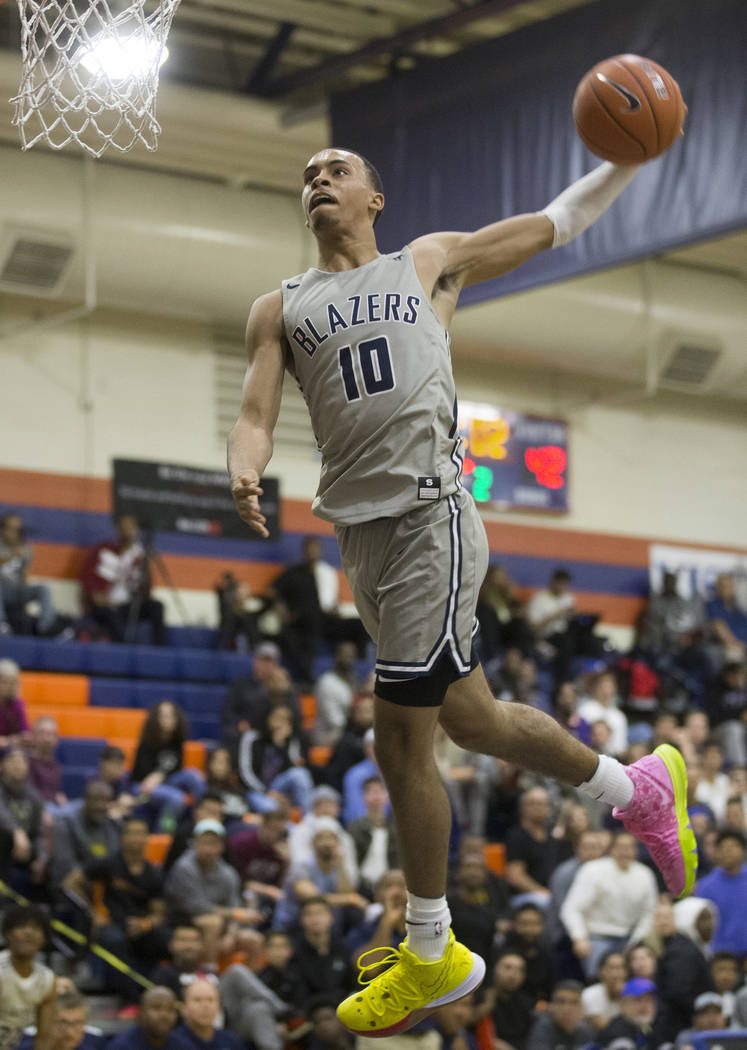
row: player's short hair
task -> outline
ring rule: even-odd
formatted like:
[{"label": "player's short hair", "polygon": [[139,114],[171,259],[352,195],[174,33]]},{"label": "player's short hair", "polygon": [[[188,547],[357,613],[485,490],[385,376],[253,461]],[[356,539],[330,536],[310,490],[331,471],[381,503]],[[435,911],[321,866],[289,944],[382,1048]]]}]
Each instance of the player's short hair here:
[{"label": "player's short hair", "polygon": [[[358,151],[349,149],[345,147],[345,152],[352,153],[360,158],[363,164],[370,185],[373,190],[378,193],[384,193],[383,181],[380,173],[371,161]],[[378,212],[373,221],[374,227],[382,212]]]}]

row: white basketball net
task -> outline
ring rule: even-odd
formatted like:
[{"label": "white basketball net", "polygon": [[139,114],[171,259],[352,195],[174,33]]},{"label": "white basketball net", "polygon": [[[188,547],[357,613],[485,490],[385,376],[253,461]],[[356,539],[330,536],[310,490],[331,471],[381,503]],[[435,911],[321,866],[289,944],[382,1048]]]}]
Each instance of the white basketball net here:
[{"label": "white basketball net", "polygon": [[23,150],[41,141],[58,150],[74,142],[94,156],[99,156],[109,147],[126,152],[139,141],[149,150],[156,150],[160,127],[154,115],[160,66],[174,11],[181,0],[17,0],[21,17],[23,73],[18,95],[10,101],[15,104],[14,124],[18,126]]}]

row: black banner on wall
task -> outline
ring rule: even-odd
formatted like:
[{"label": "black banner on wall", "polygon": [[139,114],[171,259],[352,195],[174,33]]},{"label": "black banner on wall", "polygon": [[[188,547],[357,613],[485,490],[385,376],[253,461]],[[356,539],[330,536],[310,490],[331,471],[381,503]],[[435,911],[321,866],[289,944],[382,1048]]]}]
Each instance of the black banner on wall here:
[{"label": "black banner on wall", "polygon": [[[113,504],[115,517],[124,514],[134,514],[142,529],[212,537],[227,537],[246,540],[258,538],[238,516],[230,492],[226,473],[176,464],[136,460],[114,459],[113,464]],[[279,486],[277,478],[263,478],[261,483],[264,493],[261,503],[271,541],[279,539]]]}]

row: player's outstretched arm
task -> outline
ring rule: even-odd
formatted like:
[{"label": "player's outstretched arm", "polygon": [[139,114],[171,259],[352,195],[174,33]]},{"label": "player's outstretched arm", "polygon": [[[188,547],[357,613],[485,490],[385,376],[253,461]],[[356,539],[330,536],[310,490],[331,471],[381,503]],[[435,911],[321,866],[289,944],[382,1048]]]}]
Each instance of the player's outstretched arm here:
[{"label": "player's outstretched arm", "polygon": [[457,295],[463,287],[498,277],[517,267],[542,250],[566,244],[593,223],[615,200],[636,174],[640,166],[619,166],[605,162],[567,188],[541,212],[518,215],[489,225],[470,233],[445,232],[426,235],[413,242],[412,248],[417,268],[427,288]]},{"label": "player's outstretched arm", "polygon": [[245,335],[249,361],[243,385],[243,397],[239,416],[228,438],[228,467],[232,494],[240,517],[253,529],[266,538],[269,534],[259,504],[259,497],[262,493],[259,480],[271,457],[273,448],[272,434],[279,414],[285,365],[285,352],[282,313],[282,296],[279,290],[256,299],[250,314]]}]

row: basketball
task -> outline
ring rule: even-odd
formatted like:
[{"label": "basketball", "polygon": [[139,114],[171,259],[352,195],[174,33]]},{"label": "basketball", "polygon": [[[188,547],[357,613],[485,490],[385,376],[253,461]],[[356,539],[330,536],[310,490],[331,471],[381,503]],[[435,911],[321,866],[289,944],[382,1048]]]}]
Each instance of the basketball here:
[{"label": "basketball", "polygon": [[590,151],[602,158],[620,165],[633,165],[655,158],[669,148],[681,132],[686,110],[677,82],[663,67],[652,60],[631,54],[622,54],[601,61],[585,74],[575,92],[573,103],[573,117],[579,136]]}]

